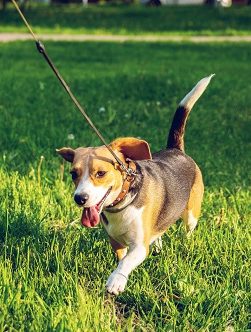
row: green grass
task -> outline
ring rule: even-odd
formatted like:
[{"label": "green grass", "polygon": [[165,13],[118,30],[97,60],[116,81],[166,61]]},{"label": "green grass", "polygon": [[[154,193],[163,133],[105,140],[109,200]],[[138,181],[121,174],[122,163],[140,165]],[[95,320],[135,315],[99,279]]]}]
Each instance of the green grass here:
[{"label": "green grass", "polygon": [[64,164],[54,151],[61,146],[90,146],[101,144],[74,108],[47,66],[34,49],[33,42],[1,44],[0,59],[0,135],[1,139],[0,176],[0,331],[224,331],[228,327],[234,327],[235,331],[250,331],[251,276],[250,173],[250,122],[251,96],[250,66],[251,48],[246,44],[198,45],[189,44],[99,43],[47,43],[47,50],[94,121],[108,140],[121,136],[140,136],[149,142],[153,152],[163,147],[172,116],[178,102],[200,78],[215,71],[216,76],[191,113],[186,132],[186,150],[198,163],[203,171],[206,189],[202,216],[193,237],[187,241],[180,221],[165,234],[163,251],[158,257],[151,256],[131,274],[126,292],[116,298],[106,295],[104,288],[106,280],[117,264],[103,229],[84,229],[78,226],[72,228],[69,224],[80,217],[80,210],[73,204],[68,164]]},{"label": "green grass", "polygon": [[[78,34],[82,33],[97,34],[127,34],[132,35],[136,34],[187,35],[246,35],[251,33],[251,8],[246,6],[235,7],[224,9],[205,6],[170,6],[158,8],[139,6],[91,6],[84,8],[81,5],[51,6],[30,7],[24,12],[37,33],[74,33]],[[25,32],[27,31],[14,9],[10,5],[6,12],[0,12],[0,32]]]}]

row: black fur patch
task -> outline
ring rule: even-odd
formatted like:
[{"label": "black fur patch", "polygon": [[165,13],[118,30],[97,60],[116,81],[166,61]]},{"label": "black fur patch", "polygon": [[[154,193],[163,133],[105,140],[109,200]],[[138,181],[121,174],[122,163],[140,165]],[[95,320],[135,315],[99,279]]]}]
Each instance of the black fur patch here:
[{"label": "black fur patch", "polygon": [[184,107],[185,106],[179,106],[176,111],[174,115],[173,119],[169,133],[167,144],[167,148],[172,149],[170,148],[174,148],[179,149],[183,151],[184,149],[184,142],[183,140],[186,121],[190,111],[189,109]]}]

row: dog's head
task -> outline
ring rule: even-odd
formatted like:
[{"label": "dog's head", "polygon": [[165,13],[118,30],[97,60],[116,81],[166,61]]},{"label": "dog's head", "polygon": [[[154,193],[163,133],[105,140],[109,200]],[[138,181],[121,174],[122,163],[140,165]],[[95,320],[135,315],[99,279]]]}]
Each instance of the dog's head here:
[{"label": "dog's head", "polygon": [[[121,190],[124,180],[123,175],[116,165],[116,160],[105,146],[95,148],[91,147],[85,148],[82,147],[75,149],[63,147],[57,151],[64,159],[72,164],[71,173],[72,179],[75,185],[74,201],[83,208],[81,220],[82,225],[89,227],[95,227],[99,222],[102,209],[112,204],[119,194]],[[129,138],[118,138],[109,145],[123,163],[128,158],[132,160],[136,160],[151,159],[151,153],[147,141],[129,137]]]}]

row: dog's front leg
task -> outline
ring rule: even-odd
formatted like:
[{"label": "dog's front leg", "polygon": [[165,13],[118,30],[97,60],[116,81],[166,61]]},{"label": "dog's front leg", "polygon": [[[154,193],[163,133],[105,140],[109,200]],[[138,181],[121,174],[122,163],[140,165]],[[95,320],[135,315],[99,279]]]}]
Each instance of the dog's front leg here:
[{"label": "dog's front leg", "polygon": [[144,261],[149,252],[149,247],[144,244],[130,245],[127,255],[120,261],[118,266],[114,272],[110,276],[106,284],[107,291],[112,294],[118,295],[119,293],[124,291],[128,278],[129,274],[139,265]]}]

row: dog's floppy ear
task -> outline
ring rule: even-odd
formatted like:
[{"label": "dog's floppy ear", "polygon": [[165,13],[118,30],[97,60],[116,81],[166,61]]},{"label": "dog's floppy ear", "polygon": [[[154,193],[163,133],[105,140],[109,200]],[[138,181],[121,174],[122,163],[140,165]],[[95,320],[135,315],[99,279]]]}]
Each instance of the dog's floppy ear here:
[{"label": "dog's floppy ear", "polygon": [[137,160],[152,159],[150,148],[147,142],[143,140],[131,137],[127,137],[125,138],[119,138],[114,141],[110,144],[113,150],[117,150],[121,152],[124,156],[126,158],[128,158],[132,160]]},{"label": "dog's floppy ear", "polygon": [[72,163],[75,155],[75,150],[71,149],[73,148],[68,148],[64,147],[60,149],[56,149],[56,152],[60,155],[67,161]]}]

